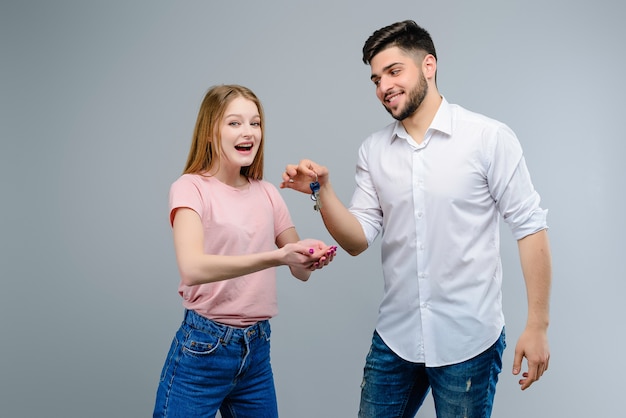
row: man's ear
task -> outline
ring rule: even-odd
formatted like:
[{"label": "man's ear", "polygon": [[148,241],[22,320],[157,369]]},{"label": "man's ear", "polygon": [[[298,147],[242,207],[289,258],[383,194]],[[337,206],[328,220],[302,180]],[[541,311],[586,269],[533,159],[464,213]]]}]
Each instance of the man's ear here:
[{"label": "man's ear", "polygon": [[422,62],[422,71],[426,79],[434,79],[436,74],[437,66],[437,61],[435,57],[431,54],[426,54]]}]

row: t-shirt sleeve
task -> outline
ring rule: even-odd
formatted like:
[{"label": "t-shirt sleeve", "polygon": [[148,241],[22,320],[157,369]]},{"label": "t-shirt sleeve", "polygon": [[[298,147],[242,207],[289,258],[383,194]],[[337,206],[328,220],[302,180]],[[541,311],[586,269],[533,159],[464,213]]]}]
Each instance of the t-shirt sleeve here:
[{"label": "t-shirt sleeve", "polygon": [[201,184],[192,175],[183,175],[171,185],[169,195],[169,211],[170,225],[173,226],[174,217],[177,209],[184,208],[189,208],[198,213],[200,217],[202,217],[203,207],[201,189],[200,191]]}]

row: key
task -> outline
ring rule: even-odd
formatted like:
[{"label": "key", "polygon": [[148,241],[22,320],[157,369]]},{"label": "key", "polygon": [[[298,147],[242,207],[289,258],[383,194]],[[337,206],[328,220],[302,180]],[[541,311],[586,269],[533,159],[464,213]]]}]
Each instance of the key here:
[{"label": "key", "polygon": [[316,177],[315,181],[310,183],[310,188],[312,192],[311,197],[312,200],[316,202],[314,206],[314,210],[319,211],[321,210],[321,202],[319,198],[319,195],[320,185]]}]

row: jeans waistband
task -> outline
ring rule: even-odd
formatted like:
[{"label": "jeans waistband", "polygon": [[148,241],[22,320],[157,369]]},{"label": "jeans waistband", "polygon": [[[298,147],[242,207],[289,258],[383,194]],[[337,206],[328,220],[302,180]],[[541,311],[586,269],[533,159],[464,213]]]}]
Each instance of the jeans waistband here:
[{"label": "jeans waistband", "polygon": [[187,309],[184,315],[184,323],[195,329],[209,333],[213,335],[219,336],[223,343],[228,343],[229,341],[236,342],[240,340],[244,340],[251,341],[256,338],[262,336],[268,338],[270,334],[270,325],[268,320],[260,321],[251,326],[244,328],[238,328],[219,323],[200,315],[194,311]]}]

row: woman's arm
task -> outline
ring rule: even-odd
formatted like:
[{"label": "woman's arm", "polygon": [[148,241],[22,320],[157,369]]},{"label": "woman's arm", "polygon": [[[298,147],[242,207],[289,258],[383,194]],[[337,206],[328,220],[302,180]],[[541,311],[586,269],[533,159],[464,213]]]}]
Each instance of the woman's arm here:
[{"label": "woman's arm", "polygon": [[179,270],[183,284],[190,286],[230,279],[280,265],[289,265],[292,269],[296,268],[301,276],[303,271],[311,268],[313,264],[321,258],[319,249],[310,255],[308,246],[281,239],[285,244],[276,250],[252,254],[232,256],[205,254],[203,249],[204,233],[200,217],[196,212],[188,208],[180,208],[176,211],[173,223],[173,234],[175,251]]}]

